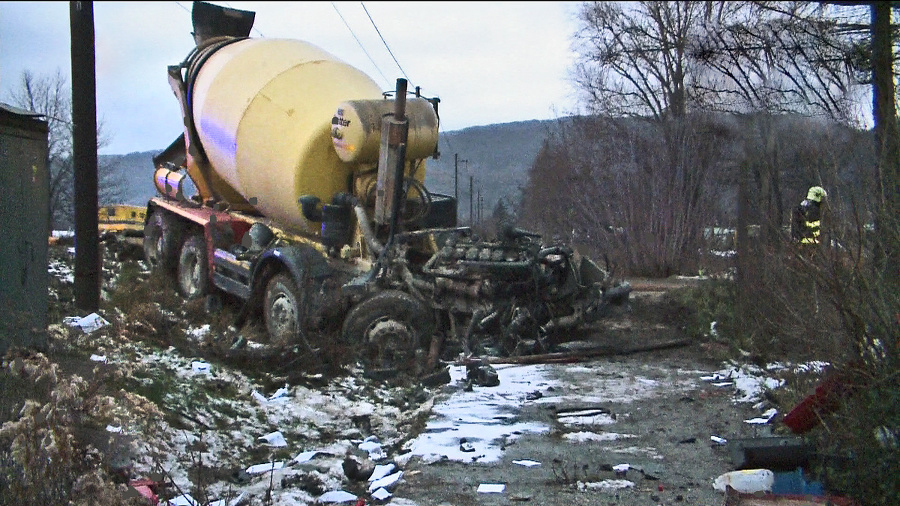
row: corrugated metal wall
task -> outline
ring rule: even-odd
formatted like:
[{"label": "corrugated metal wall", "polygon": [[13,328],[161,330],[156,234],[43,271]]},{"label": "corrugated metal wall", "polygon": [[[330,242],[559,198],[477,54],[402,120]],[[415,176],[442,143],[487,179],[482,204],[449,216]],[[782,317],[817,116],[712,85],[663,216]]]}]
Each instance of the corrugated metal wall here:
[{"label": "corrugated metal wall", "polygon": [[47,347],[48,289],[48,238],[49,234],[48,203],[49,184],[48,167],[48,136],[47,123],[31,112],[0,104],[0,354],[4,354],[12,345],[42,349]]}]

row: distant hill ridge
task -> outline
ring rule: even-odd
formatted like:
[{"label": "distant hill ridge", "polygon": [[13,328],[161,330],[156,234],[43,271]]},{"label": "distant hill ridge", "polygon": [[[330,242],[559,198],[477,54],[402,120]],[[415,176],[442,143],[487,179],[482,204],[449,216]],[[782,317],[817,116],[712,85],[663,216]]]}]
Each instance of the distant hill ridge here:
[{"label": "distant hill ridge", "polygon": [[[468,224],[470,201],[469,183],[472,176],[474,197],[471,202],[477,215],[477,196],[480,188],[482,200],[482,215],[485,219],[490,216],[498,200],[503,197],[516,198],[528,172],[549,131],[559,120],[531,120],[525,121],[469,127],[464,129],[441,133],[439,144],[440,159],[427,159],[426,185],[431,192],[449,195],[454,195],[454,155],[458,155],[459,204],[461,224]],[[109,164],[123,182],[123,204],[144,205],[156,192],[153,182],[153,157],[163,151],[163,147],[158,150],[131,153],[122,155],[99,155],[100,162]]]}]

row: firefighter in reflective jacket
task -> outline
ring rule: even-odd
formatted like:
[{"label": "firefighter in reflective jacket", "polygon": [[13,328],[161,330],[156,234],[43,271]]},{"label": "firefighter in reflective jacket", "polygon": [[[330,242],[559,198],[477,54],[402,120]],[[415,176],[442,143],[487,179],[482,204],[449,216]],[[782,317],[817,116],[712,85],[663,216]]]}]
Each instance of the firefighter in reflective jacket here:
[{"label": "firefighter in reflective jacket", "polygon": [[828,197],[826,192],[821,186],[813,186],[809,190],[806,198],[794,209],[792,221],[792,238],[801,244],[819,244],[821,231],[822,207],[823,201]]}]

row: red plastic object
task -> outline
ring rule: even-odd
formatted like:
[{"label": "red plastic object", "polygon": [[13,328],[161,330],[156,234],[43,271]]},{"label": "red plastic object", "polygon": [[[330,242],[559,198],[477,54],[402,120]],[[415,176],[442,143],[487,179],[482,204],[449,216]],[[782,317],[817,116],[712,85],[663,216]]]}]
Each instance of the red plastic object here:
[{"label": "red plastic object", "polygon": [[130,480],[128,485],[136,490],[139,494],[147,499],[151,505],[156,506],[159,504],[158,496],[154,490],[160,483],[149,479]]},{"label": "red plastic object", "polygon": [[790,411],[782,421],[795,433],[800,434],[807,432],[819,424],[821,420],[820,416],[835,411],[839,405],[839,399],[848,391],[840,374],[833,374],[826,377],[817,387],[815,393],[808,396]]}]

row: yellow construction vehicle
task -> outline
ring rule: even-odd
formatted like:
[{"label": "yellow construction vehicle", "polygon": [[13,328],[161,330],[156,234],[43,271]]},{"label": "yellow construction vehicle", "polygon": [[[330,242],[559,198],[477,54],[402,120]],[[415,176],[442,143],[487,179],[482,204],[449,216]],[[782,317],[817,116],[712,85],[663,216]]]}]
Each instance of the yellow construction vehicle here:
[{"label": "yellow construction vehicle", "polygon": [[141,237],[143,234],[144,224],[146,220],[146,206],[140,206],[115,204],[117,205],[111,205],[103,206],[98,209],[98,229],[101,236],[108,233],[121,235],[131,237]]},{"label": "yellow construction vehicle", "polygon": [[612,282],[607,271],[563,246],[547,246],[534,234],[507,226],[496,240],[483,240],[468,227],[456,227],[456,198],[430,192],[424,185],[427,158],[438,157],[439,100],[408,89],[406,79],[398,79],[396,89],[384,93],[368,75],[304,40],[249,38],[255,13],[195,1],[193,13],[195,46],[182,63],[168,67],[168,81],[180,105],[185,132],[154,159],[157,196],[149,201],[144,229],[144,256],[159,275],[170,276],[184,297],[229,296],[244,302],[242,316],[259,315],[273,343],[316,347],[315,336],[340,336],[349,346],[357,346],[368,363],[378,367],[405,367],[425,354],[432,366],[449,343],[470,352],[488,340],[492,348],[515,355],[547,351],[556,333],[607,314],[608,308],[628,300],[630,285]]}]

